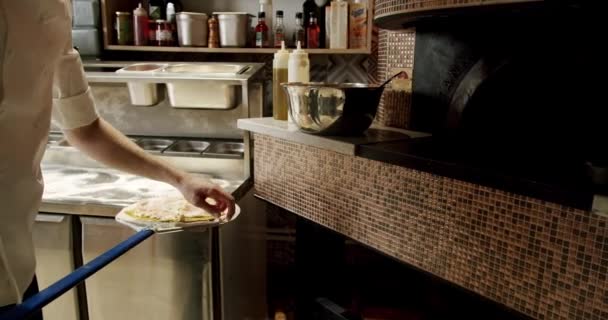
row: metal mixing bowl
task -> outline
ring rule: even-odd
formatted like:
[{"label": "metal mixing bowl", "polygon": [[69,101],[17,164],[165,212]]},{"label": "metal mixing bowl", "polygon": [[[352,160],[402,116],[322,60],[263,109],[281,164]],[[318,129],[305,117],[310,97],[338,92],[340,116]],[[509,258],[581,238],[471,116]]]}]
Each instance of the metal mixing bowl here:
[{"label": "metal mixing bowl", "polygon": [[360,135],[369,128],[376,114],[383,89],[383,86],[354,83],[335,84],[321,83],[284,83],[282,86],[288,97],[289,112],[293,120],[302,131],[313,134],[324,135]]}]

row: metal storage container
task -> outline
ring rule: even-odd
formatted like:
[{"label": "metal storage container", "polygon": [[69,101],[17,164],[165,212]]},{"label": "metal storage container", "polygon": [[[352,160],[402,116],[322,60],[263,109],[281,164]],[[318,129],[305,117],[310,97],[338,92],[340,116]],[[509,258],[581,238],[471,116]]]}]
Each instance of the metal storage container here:
[{"label": "metal storage container", "polygon": [[[132,105],[141,106],[151,106],[157,104],[159,99],[158,94],[158,84],[154,83],[128,82],[127,84]],[[136,64],[121,69],[115,72],[122,73],[141,74],[152,73],[164,67],[164,64],[144,63]]]},{"label": "metal storage container", "polygon": [[250,15],[244,12],[214,12],[213,14],[218,16],[219,25],[220,47],[247,47],[247,39]]},{"label": "metal storage container", "polygon": [[207,46],[208,34],[208,26],[207,22],[208,18],[206,14],[202,13],[186,12],[179,12],[176,16],[179,46],[194,47],[203,47]]},{"label": "metal storage container", "polygon": [[[203,80],[199,81],[179,80],[166,83],[170,103],[173,107],[182,108],[221,109],[231,109],[237,106],[239,101],[239,85],[224,81],[215,80]],[[236,76],[247,70],[246,66],[235,64],[201,64],[189,63],[185,64],[170,65],[162,70],[167,74],[181,74],[190,76],[199,75],[209,75],[218,77],[225,76]]]}]

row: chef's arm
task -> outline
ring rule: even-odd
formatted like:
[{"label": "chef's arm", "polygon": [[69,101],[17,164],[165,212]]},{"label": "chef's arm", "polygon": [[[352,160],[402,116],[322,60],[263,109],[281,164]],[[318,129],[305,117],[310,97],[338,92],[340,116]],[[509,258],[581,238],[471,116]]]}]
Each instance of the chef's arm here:
[{"label": "chef's arm", "polygon": [[181,183],[186,173],[169,165],[157,157],[149,155],[129,139],[101,118],[98,118],[90,124],[82,127],[63,131],[70,144],[82,151],[94,159],[108,166],[137,175],[168,183],[176,187]]},{"label": "chef's arm", "polygon": [[[211,212],[217,214],[227,210],[229,218],[234,212],[234,199],[220,187],[214,184],[178,169],[164,161],[147,153],[100,117],[89,124],[71,129],[64,129],[64,133],[69,143],[94,159],[106,165],[126,172],[171,184],[179,190],[190,202]],[[213,203],[207,202],[208,198],[213,199]]]},{"label": "chef's arm", "polygon": [[[55,66],[53,82],[53,100],[52,117],[55,124],[63,130],[70,143],[95,159],[109,166],[132,173],[168,183],[180,190],[184,197],[195,205],[201,207],[214,214],[227,210],[228,216],[232,216],[235,206],[233,198],[218,186],[208,181],[186,173],[173,167],[157,158],[147,154],[127,138],[98,116],[95,106],[93,95],[88,85],[79,54],[72,46],[71,27],[66,27],[63,31],[65,40],[63,54],[59,57]],[[212,199],[214,203],[208,203],[207,199]]]}]

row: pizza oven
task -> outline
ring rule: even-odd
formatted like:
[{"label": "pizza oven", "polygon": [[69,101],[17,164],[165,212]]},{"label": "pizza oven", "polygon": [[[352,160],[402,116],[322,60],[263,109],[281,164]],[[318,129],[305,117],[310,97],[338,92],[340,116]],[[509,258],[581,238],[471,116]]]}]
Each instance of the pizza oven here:
[{"label": "pizza oven", "polygon": [[608,117],[605,109],[600,104],[602,91],[596,79],[598,65],[595,30],[590,19],[586,19],[588,8],[575,2],[567,5],[547,5],[533,10],[450,18],[430,23],[420,22],[416,24],[416,41],[413,77],[412,118],[412,129],[429,132],[459,152],[483,162],[489,161],[513,164],[523,167],[551,166],[574,171],[587,170],[589,166],[606,166],[608,159],[600,146],[604,145],[608,137],[604,124]]}]

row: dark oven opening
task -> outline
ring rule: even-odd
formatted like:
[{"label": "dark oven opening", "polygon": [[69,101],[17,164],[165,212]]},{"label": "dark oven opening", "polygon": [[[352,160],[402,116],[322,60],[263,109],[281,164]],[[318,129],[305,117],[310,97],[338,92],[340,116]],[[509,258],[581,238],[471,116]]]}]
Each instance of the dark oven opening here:
[{"label": "dark oven opening", "polygon": [[580,166],[588,161],[606,164],[608,159],[598,146],[605,144],[608,133],[605,129],[606,109],[601,104],[601,89],[597,80],[599,61],[597,42],[597,31],[587,13],[589,9],[575,2],[575,5],[545,5],[542,10],[517,14],[482,16],[417,26],[413,80],[412,121],[415,130],[433,132],[435,138],[458,144],[460,151],[487,160],[546,164],[547,162],[561,166]]},{"label": "dark oven opening", "polygon": [[395,320],[466,319],[528,319],[521,314],[414,267],[390,257],[315,223],[268,203],[267,224],[271,230],[284,230],[280,234],[290,234],[290,237],[268,237],[267,243],[268,257],[267,282],[268,314],[276,319],[335,320]]},{"label": "dark oven opening", "polygon": [[530,10],[496,12],[477,16],[469,16],[419,24],[416,28],[416,36],[411,123],[413,129],[433,133],[434,145],[444,153],[454,155],[458,160],[473,166],[548,183],[575,184],[596,192],[608,193],[608,153],[605,147],[608,136],[605,123],[608,118],[608,108],[604,107],[601,83],[598,79],[602,64],[598,41],[601,37],[598,21],[591,13],[594,9],[588,1],[546,1],[543,6]]}]

